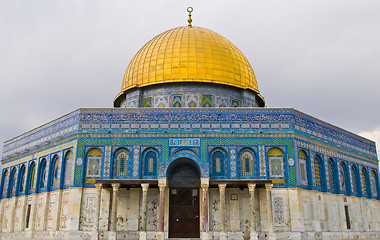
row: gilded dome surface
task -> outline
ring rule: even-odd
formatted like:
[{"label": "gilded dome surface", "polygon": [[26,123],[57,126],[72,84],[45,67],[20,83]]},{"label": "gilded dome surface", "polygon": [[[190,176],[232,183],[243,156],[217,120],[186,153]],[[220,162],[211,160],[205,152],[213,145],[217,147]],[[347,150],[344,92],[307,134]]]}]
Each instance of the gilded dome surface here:
[{"label": "gilded dome surface", "polygon": [[121,93],[117,96],[115,100],[128,90],[137,87],[142,87],[157,84],[179,82],[197,82],[222,84],[240,88],[253,90],[261,98],[254,72],[247,59],[237,47],[224,37],[210,30],[199,27],[189,27],[185,26],[172,29],[162,33],[152,39],[143,46],[132,59],[125,73],[122,84]]}]

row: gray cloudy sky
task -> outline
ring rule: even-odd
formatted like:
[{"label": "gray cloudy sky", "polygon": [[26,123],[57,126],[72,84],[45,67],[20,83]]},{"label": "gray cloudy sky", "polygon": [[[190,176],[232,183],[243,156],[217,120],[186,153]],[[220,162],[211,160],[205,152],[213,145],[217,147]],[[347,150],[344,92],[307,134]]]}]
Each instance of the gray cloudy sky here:
[{"label": "gray cloudy sky", "polygon": [[120,89],[125,69],[133,56],[147,41],[163,31],[187,24],[187,6],[193,6],[193,25],[208,28],[231,40],[248,58],[254,69],[260,89],[268,107],[292,107],[322,120],[380,142],[380,93],[379,71],[380,67],[380,1],[376,0],[259,0],[212,0],[203,1],[153,0],[132,1],[122,0],[20,0],[16,1],[0,0],[0,143],[81,107],[112,107],[113,100]]}]

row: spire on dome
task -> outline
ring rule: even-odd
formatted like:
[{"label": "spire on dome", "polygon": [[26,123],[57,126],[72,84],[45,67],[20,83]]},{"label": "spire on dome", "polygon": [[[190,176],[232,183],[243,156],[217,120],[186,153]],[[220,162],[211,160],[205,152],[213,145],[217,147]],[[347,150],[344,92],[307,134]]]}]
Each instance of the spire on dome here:
[{"label": "spire on dome", "polygon": [[188,17],[189,15],[188,22],[188,26],[191,27],[192,27],[192,26],[191,22],[192,24],[191,14],[193,10],[193,8],[192,7],[188,7],[187,10],[188,14],[189,13]]}]

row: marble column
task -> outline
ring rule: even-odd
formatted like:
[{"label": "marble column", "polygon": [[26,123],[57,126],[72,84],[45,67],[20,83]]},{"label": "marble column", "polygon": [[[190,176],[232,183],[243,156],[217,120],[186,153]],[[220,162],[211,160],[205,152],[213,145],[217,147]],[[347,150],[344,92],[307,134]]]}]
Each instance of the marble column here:
[{"label": "marble column", "polygon": [[255,222],[255,218],[254,214],[255,210],[254,203],[255,205],[255,199],[254,197],[256,184],[248,184],[249,193],[250,201],[250,240],[258,240],[258,235],[256,231]]},{"label": "marble column", "polygon": [[117,216],[117,203],[118,193],[120,185],[119,183],[112,183],[112,191],[113,189],[112,200],[111,215],[110,230],[109,239],[112,240],[116,240],[116,234]]},{"label": "marble column", "polygon": [[100,211],[101,195],[102,187],[103,187],[101,183],[97,183],[95,184],[96,190],[95,206],[94,213],[94,223],[93,228],[94,226],[93,232],[91,235],[91,240],[98,240],[99,238],[99,219]]},{"label": "marble column", "polygon": [[266,190],[268,213],[268,240],[276,240],[275,234],[274,232],[273,221],[272,204],[272,198],[271,193],[273,185],[274,184],[265,184]]},{"label": "marble column", "polygon": [[220,240],[227,240],[227,235],[225,227],[225,194],[226,184],[218,184],[220,196],[219,209],[220,207]]},{"label": "marble column", "polygon": [[208,240],[210,239],[208,231],[208,197],[209,179],[207,178],[201,178],[202,198],[202,216],[201,235],[201,239],[204,240]]},{"label": "marble column", "polygon": [[141,184],[141,185],[143,193],[142,196],[141,216],[141,221],[139,239],[142,240],[146,240],[147,238],[146,228],[147,222],[147,203],[148,201],[147,196],[149,185],[148,183],[145,183]]},{"label": "marble column", "polygon": [[167,186],[166,178],[161,178],[158,180],[159,190],[159,194],[160,192],[159,199],[158,218],[158,232],[157,239],[160,240],[164,240],[164,214],[165,198],[165,194],[166,184]]}]

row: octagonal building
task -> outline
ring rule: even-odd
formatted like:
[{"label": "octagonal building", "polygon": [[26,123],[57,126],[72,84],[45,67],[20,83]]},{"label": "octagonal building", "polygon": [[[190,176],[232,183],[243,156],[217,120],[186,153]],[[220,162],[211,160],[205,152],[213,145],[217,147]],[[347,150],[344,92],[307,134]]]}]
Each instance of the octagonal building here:
[{"label": "octagonal building", "polygon": [[267,108],[260,93],[254,72],[248,60],[236,46],[224,37],[206,28],[187,26],[172,29],[160,34],[149,41],[137,52],[127,67],[120,90],[113,102],[115,108],[81,108],[5,142],[2,160],[0,194],[0,239],[173,239],[177,238],[212,239],[380,239],[379,188],[378,165],[375,143],[366,139],[291,108]]}]

